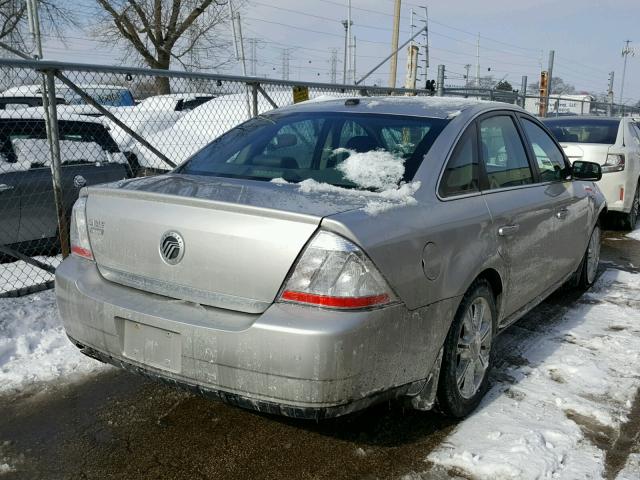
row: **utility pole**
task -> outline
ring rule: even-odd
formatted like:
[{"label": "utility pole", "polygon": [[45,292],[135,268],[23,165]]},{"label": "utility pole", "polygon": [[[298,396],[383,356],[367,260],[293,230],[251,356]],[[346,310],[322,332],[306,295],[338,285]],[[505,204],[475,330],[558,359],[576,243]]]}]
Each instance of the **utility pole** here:
[{"label": "utility pole", "polygon": [[352,28],[353,22],[351,16],[351,0],[348,0],[347,24],[347,51],[349,55],[348,66],[348,71],[352,70],[351,50],[352,42],[352,31],[351,26]]},{"label": "utility pole", "polygon": [[42,59],[43,57],[41,36],[39,15],[38,10],[38,4],[37,0],[27,0],[27,11],[29,27],[29,30],[33,40],[36,51],[34,55],[34,59]]},{"label": "utility pole", "polygon": [[426,83],[428,80],[429,56],[429,41],[428,18],[428,7],[424,6],[425,13],[425,17],[424,21],[425,25],[424,33],[425,39],[425,46],[424,44],[425,52],[425,60],[424,58],[425,63],[424,67],[425,87],[426,89]]},{"label": "utility pole", "polygon": [[476,67],[476,85],[479,89],[480,85],[480,35],[479,32],[477,36]]},{"label": "utility pole", "polygon": [[393,53],[391,59],[389,82],[389,87],[394,89],[396,85],[397,65],[397,55],[399,36],[400,15],[401,7],[401,0],[395,0],[394,9],[394,15],[392,35],[391,49]]},{"label": "utility pole", "polygon": [[466,64],[464,67],[466,72],[465,77],[465,87],[468,87],[469,85],[469,75],[470,69],[472,65],[470,64]]},{"label": "utility pole", "polygon": [[351,20],[344,20],[341,22],[345,30],[344,45],[343,68],[343,77],[342,84],[346,84],[347,80],[347,59],[349,54],[348,45],[348,38],[350,30],[350,26]]},{"label": "utility pole", "polygon": [[331,49],[330,64],[330,82],[334,84],[337,83],[337,49],[333,48]]},{"label": "utility pole", "polygon": [[622,78],[620,92],[619,102],[622,106],[623,102],[623,95],[627,63],[627,59],[629,55],[635,56],[635,49],[630,46],[631,40],[625,40],[625,46],[622,51],[622,55],[624,59]]},{"label": "utility pole", "polygon": [[445,65],[438,65],[437,83],[436,88],[436,95],[441,97],[444,96],[444,92],[445,70]]},{"label": "utility pole", "polygon": [[521,84],[522,102],[521,107],[525,109],[526,103],[526,95],[527,89],[528,77],[524,74],[521,78]]},{"label": "utility pole", "polygon": [[408,89],[416,89],[418,54],[420,48],[416,45],[410,44],[408,47],[407,63],[406,68],[407,68],[406,73],[405,83],[404,87]]},{"label": "utility pole", "polygon": [[613,87],[614,89],[614,78],[615,72],[613,71],[609,73],[608,86],[608,105],[607,112],[608,116],[612,116],[613,112],[614,94]]},{"label": "utility pole", "polygon": [[259,39],[255,38],[248,39],[250,46],[250,75],[255,77],[257,74],[257,43]]},{"label": "utility pole", "polygon": [[290,51],[287,49],[283,49],[282,52],[282,79],[285,80],[289,80],[290,58]]},{"label": "utility pole", "polygon": [[354,34],[353,39],[353,63],[352,61],[353,82],[355,85],[356,79],[357,81],[356,70],[356,38]]},{"label": "utility pole", "polygon": [[555,52],[554,50],[550,50],[549,53],[547,75],[547,94],[544,100],[545,108],[544,107],[545,115],[547,111],[548,113],[549,98],[553,93],[552,85],[553,71]]}]

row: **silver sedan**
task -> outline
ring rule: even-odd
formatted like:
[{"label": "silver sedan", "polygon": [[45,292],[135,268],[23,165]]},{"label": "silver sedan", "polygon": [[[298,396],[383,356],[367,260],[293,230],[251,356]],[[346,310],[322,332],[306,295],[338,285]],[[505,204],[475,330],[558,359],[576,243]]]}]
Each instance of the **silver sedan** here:
[{"label": "silver sedan", "polygon": [[57,270],[56,289],[60,313],[69,336],[86,355],[248,408],[304,418],[321,418],[345,414],[386,399],[397,399],[419,409],[430,409],[436,401],[443,413],[463,417],[476,407],[486,389],[495,336],[567,281],[586,288],[595,281],[600,249],[599,222],[607,206],[595,182],[601,177],[600,165],[577,161],[571,165],[544,125],[521,109],[506,104],[434,98],[390,97],[341,99],[308,102],[258,116],[218,138],[169,174],[85,189],[73,210],[72,253]]}]

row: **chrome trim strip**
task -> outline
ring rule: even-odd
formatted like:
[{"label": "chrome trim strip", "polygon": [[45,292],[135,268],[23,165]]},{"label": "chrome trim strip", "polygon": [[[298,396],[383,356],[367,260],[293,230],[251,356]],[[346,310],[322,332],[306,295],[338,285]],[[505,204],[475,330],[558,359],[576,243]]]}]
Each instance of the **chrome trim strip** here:
[{"label": "chrome trim strip", "polygon": [[272,303],[227,294],[211,292],[157,279],[149,278],[141,275],[125,272],[98,264],[99,272],[106,280],[140,290],[172,298],[201,304],[213,307],[256,314],[263,313]]}]

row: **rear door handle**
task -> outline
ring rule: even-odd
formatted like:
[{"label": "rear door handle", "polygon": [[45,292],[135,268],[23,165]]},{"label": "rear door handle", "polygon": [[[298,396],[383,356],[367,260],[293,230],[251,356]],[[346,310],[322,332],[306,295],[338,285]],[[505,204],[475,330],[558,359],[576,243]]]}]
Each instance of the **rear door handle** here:
[{"label": "rear door handle", "polygon": [[558,210],[555,215],[557,219],[563,219],[567,217],[568,213],[568,208],[563,207]]},{"label": "rear door handle", "polygon": [[519,225],[515,224],[513,225],[507,225],[499,227],[498,231],[498,235],[501,236],[509,236],[514,234],[518,232],[519,228]]},{"label": "rear door handle", "polygon": [[2,192],[14,189],[14,185],[0,184],[0,192]]}]

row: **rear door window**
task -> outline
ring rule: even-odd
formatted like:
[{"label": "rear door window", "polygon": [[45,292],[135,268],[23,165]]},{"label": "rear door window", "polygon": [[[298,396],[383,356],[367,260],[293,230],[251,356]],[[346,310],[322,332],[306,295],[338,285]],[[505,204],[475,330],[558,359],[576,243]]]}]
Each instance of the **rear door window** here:
[{"label": "rear door window", "polygon": [[485,168],[490,189],[504,188],[525,185],[533,183],[533,176],[526,152],[512,117],[508,115],[497,115],[481,120],[479,125],[480,139],[480,155]]},{"label": "rear door window", "polygon": [[559,181],[564,179],[566,167],[563,154],[550,137],[545,131],[533,122],[523,117],[522,124],[537,163],[540,176],[540,181],[544,182],[551,181]]},{"label": "rear door window", "polygon": [[446,197],[471,193],[479,191],[479,177],[476,132],[475,125],[471,128],[468,128],[459,141],[450,157],[442,177],[439,189],[439,193],[442,197]]}]

